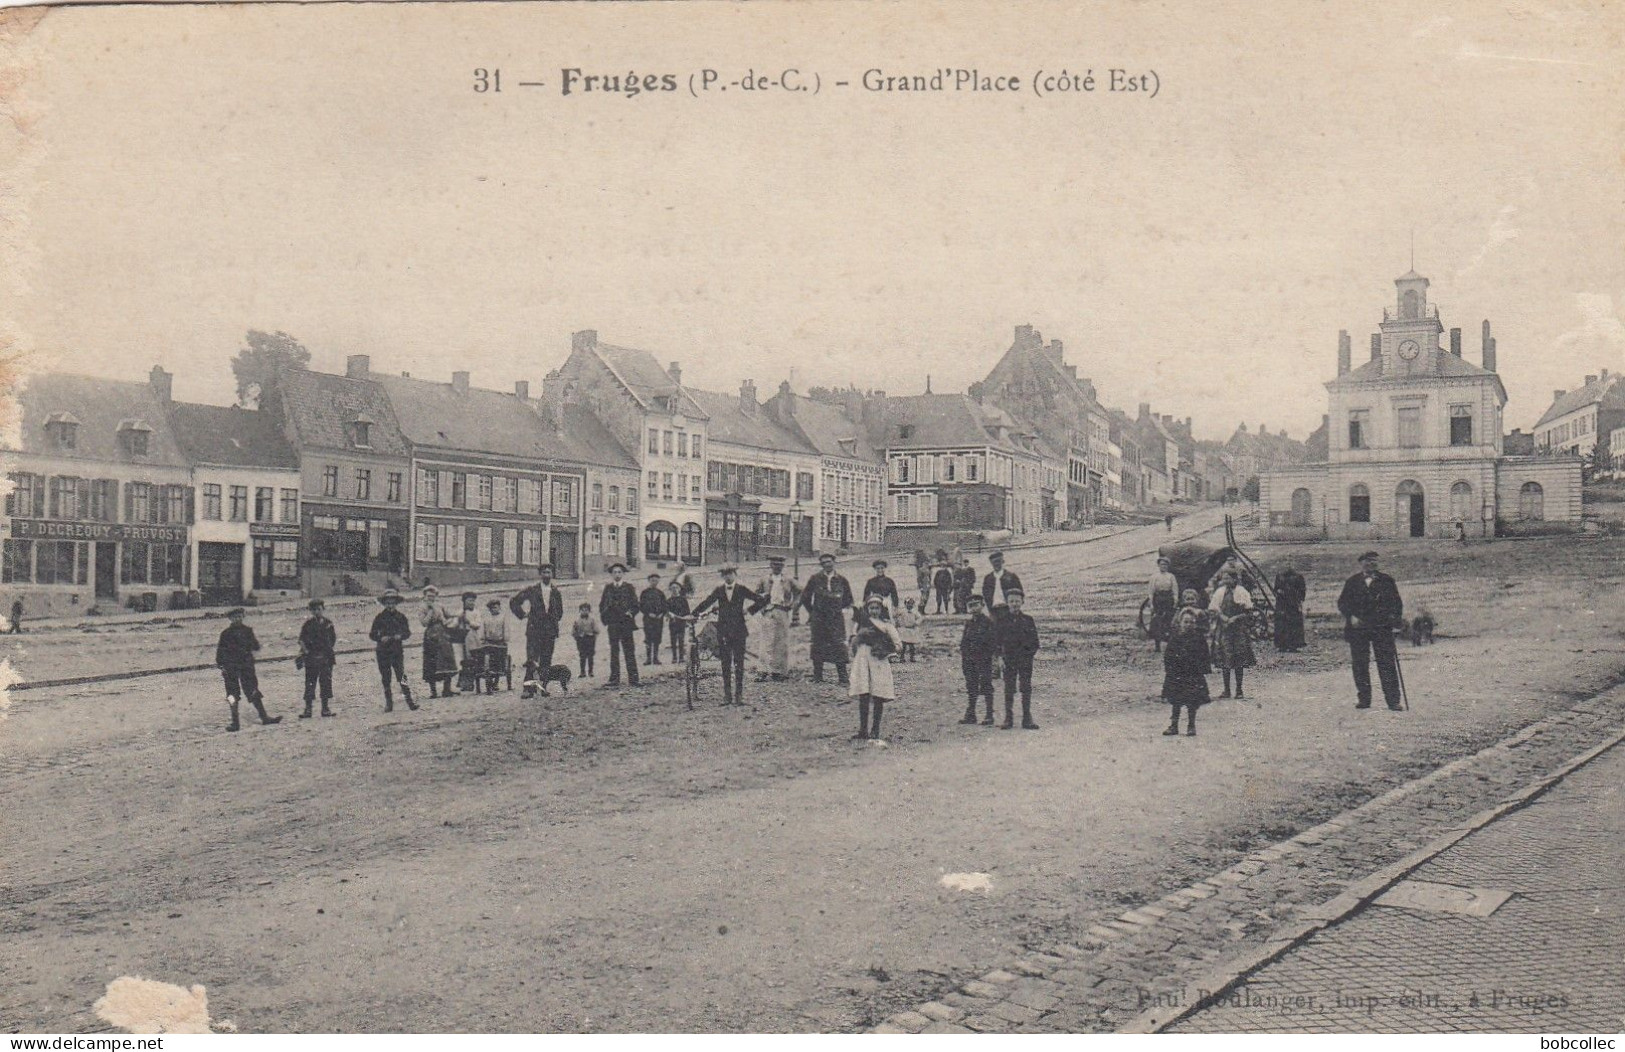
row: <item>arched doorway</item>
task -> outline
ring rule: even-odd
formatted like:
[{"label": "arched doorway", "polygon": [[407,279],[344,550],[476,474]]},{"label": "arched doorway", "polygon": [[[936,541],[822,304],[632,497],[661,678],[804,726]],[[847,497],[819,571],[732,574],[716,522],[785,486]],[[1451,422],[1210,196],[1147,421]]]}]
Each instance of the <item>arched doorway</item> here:
[{"label": "arched doorway", "polygon": [[1472,487],[1467,481],[1458,481],[1452,485],[1450,493],[1452,519],[1466,524],[1475,522],[1477,518],[1477,510],[1472,499]]},{"label": "arched doorway", "polygon": [[1291,522],[1293,526],[1301,527],[1310,525],[1312,498],[1311,492],[1306,488],[1298,488],[1293,493],[1291,499]]},{"label": "arched doorway", "polygon": [[1544,519],[1543,494],[1543,488],[1538,482],[1528,481],[1521,487],[1519,495],[1519,518],[1527,520],[1540,520]]},{"label": "arched doorway", "polygon": [[1396,487],[1395,516],[1396,534],[1414,537],[1425,537],[1426,518],[1425,514],[1424,491],[1420,484],[1412,480],[1405,480]]},{"label": "arched doorway", "polygon": [[646,545],[645,552],[647,558],[651,560],[668,560],[676,558],[678,551],[678,530],[672,523],[662,520],[658,520],[649,524],[645,530]]}]

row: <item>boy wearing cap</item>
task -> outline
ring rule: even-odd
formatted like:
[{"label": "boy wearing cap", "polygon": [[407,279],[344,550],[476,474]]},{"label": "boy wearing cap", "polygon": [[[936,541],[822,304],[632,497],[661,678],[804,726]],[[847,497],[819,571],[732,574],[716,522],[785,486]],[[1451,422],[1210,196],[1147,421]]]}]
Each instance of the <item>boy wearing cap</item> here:
[{"label": "boy wearing cap", "polygon": [[227,613],[230,624],[221,633],[217,643],[216,664],[222,671],[230,714],[229,733],[240,730],[239,713],[239,701],[245,697],[258,713],[261,723],[267,725],[279,723],[282,717],[271,717],[266,712],[258,686],[254,654],[261,647],[252,629],[243,623],[245,614],[243,608],[234,608]]},{"label": "boy wearing cap", "polygon": [[335,716],[330,707],[332,696],[332,672],[336,659],[336,631],[332,621],[324,616],[324,601],[318,598],[310,601],[308,605],[311,615],[301,627],[296,667],[303,669],[305,678],[304,693],[304,709],[299,718],[311,718],[318,684],[320,688],[322,717]]},{"label": "boy wearing cap", "polygon": [[638,665],[633,639],[636,629],[636,619],[639,609],[639,598],[633,585],[622,579],[626,569],[625,564],[617,562],[610,566],[612,582],[604,586],[600,596],[599,615],[608,636],[610,655],[610,674],[606,685],[615,686],[621,683],[621,665],[624,657],[629,685],[639,685]]},{"label": "boy wearing cap", "polygon": [[1024,591],[1020,578],[1014,573],[1004,568],[1005,557],[1001,551],[993,551],[988,557],[992,569],[984,578],[982,584],[982,596],[991,616],[997,621],[1003,618],[1009,610],[1008,596],[1011,591]]},{"label": "boy wearing cap", "polygon": [[[481,620],[475,645],[475,664],[484,681],[486,694],[495,694],[499,675],[508,665],[508,625],[502,611],[502,600],[494,597],[487,601],[485,615]],[[478,693],[478,678],[475,686]]]},{"label": "boy wearing cap", "polygon": [[669,612],[667,598],[660,585],[660,575],[651,573],[647,578],[648,584],[639,597],[639,609],[642,615],[645,653],[644,665],[662,665],[660,657],[661,643],[664,636],[664,619]]},{"label": "boy wearing cap", "polygon": [[875,559],[872,564],[874,574],[865,585],[862,598],[865,605],[871,597],[881,597],[886,604],[888,615],[894,617],[900,605],[899,594],[896,583],[887,575],[888,565],[886,559]]},{"label": "boy wearing cap", "polygon": [[380,595],[379,602],[385,608],[376,615],[368,636],[376,645],[375,658],[382,680],[385,702],[384,712],[393,712],[392,679],[399,683],[405,704],[415,712],[418,707],[413,700],[407,679],[404,662],[404,643],[411,635],[410,623],[405,615],[398,609],[402,596],[392,587]]},{"label": "boy wearing cap", "polygon": [[1022,698],[1022,729],[1039,730],[1031,715],[1032,674],[1034,658],[1040,646],[1036,625],[1032,617],[1022,612],[1025,597],[1018,588],[1003,592],[1009,607],[1003,617],[995,617],[997,651],[1003,664],[1005,717],[1001,729],[1013,729],[1014,700],[1018,685]]},{"label": "boy wearing cap", "polygon": [[679,578],[674,577],[668,586],[667,607],[669,618],[670,652],[673,664],[679,664],[686,659],[686,623],[683,619],[687,618],[691,611],[689,599]]},{"label": "boy wearing cap", "polygon": [[724,582],[694,608],[693,616],[701,616],[714,605],[718,608],[718,648],[723,668],[724,705],[743,704],[743,684],[745,652],[748,635],[745,604],[748,600],[753,603],[748,613],[758,613],[767,603],[767,598],[737,582],[737,566],[728,563],[720,567]]},{"label": "boy wearing cap", "polygon": [[966,712],[959,723],[974,726],[977,722],[976,710],[978,698],[985,698],[985,714],[981,724],[990,727],[994,725],[994,710],[992,666],[997,644],[994,623],[987,613],[985,604],[979,595],[972,595],[967,602],[970,615],[963,628],[960,646],[963,672],[968,700]]},{"label": "boy wearing cap", "polygon": [[579,677],[584,678],[595,676],[595,665],[596,645],[599,632],[598,626],[593,617],[591,603],[583,602],[578,606],[578,617],[572,624],[571,632],[577,648],[579,664]]}]

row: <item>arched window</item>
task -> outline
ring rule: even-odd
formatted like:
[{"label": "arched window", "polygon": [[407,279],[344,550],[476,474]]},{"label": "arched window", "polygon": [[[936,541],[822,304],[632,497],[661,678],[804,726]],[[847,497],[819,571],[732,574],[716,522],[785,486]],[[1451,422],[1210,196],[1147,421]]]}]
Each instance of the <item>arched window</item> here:
[{"label": "arched window", "polygon": [[1530,481],[1523,484],[1519,496],[1519,518],[1530,520],[1542,520],[1544,516],[1544,507],[1543,488],[1538,482]]},{"label": "arched window", "polygon": [[1402,318],[1411,319],[1420,317],[1420,295],[1415,289],[1410,289],[1403,294],[1402,305]]},{"label": "arched window", "polygon": [[1357,483],[1349,488],[1348,509],[1348,521],[1352,523],[1370,523],[1370,496],[1366,484]]},{"label": "arched window", "polygon": [[702,562],[703,548],[703,529],[698,523],[689,523],[684,526],[683,531],[682,557],[685,563],[696,565]]},{"label": "arched window", "polygon": [[651,523],[646,529],[645,550],[647,557],[654,559],[671,559],[677,556],[678,531],[676,527],[670,523],[662,520]]},{"label": "arched window", "polygon": [[1477,518],[1476,510],[1473,506],[1471,485],[1465,481],[1454,482],[1450,492],[1451,508],[1451,515],[1453,519],[1465,522],[1473,521]]},{"label": "arched window", "polygon": [[1293,493],[1291,499],[1291,521],[1293,526],[1306,526],[1310,525],[1312,498],[1310,491],[1306,488],[1298,488]]}]

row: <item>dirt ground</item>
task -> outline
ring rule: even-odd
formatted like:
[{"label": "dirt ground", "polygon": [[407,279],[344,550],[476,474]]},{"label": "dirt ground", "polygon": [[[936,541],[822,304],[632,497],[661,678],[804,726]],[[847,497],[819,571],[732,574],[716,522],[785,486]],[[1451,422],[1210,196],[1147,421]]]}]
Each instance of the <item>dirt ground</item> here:
[{"label": "dirt ground", "polygon": [[[885,747],[850,742],[856,713],[833,684],[751,684],[747,708],[687,710],[670,675],[630,691],[588,689],[534,703],[510,694],[429,702],[421,712],[382,713],[370,660],[348,658],[336,678],[339,718],[299,720],[291,665],[264,676],[269,704],[286,722],[225,735],[218,677],[207,671],[16,695],[0,734],[0,781],[5,793],[0,1030],[86,1030],[99,1025],[89,1008],[111,980],[126,974],[207,988],[212,1014],[246,1031],[855,1030],[975,974],[1016,946],[1060,937],[1228,864],[1249,847],[1293,832],[1486,743],[1620,677],[1621,541],[1555,538],[1471,546],[1385,546],[1409,608],[1427,607],[1439,622],[1437,646],[1402,650],[1412,712],[1356,711],[1333,604],[1356,547],[1247,545],[1269,572],[1289,556],[1310,580],[1311,648],[1294,656],[1261,647],[1245,700],[1205,708],[1199,738],[1163,738],[1159,662],[1132,628],[1161,525],[1090,544],[1059,543],[1014,553],[1045,641],[1036,677],[1038,733],[963,728],[955,617],[928,620],[920,662],[896,668],[901,700],[888,708]],[[957,872],[989,874],[989,892],[946,890],[939,878]],[[1218,520],[1206,511],[1181,530]]]}]

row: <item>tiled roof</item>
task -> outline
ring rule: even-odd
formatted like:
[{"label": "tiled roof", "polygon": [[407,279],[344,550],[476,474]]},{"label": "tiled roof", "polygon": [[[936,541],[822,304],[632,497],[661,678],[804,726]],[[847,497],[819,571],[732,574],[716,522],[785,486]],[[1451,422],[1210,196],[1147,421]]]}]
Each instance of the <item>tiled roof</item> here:
[{"label": "tiled roof", "polygon": [[170,418],[177,439],[185,455],[196,464],[295,469],[299,466],[298,457],[283,433],[280,418],[272,413],[249,410],[234,406],[226,407],[195,403],[173,402],[170,406]]},{"label": "tiled roof", "polygon": [[780,426],[772,419],[768,410],[759,404],[751,414],[742,410],[738,396],[687,388],[687,393],[695,400],[708,419],[707,432],[710,443],[724,442],[756,448],[803,454],[817,454],[817,450],[799,436]]},{"label": "tiled roof", "polygon": [[[17,394],[20,416],[21,451],[77,459],[127,462],[181,467],[190,466],[173,432],[164,403],[149,384],[57,373],[32,374]],[[79,422],[74,450],[58,450],[45,431],[46,418],[59,413],[69,414]],[[125,453],[117,431],[127,421],[148,432],[148,453],[138,458]]]},{"label": "tiled roof", "polygon": [[1605,403],[1607,408],[1625,409],[1625,386],[1620,383],[1625,374],[1611,374],[1602,377],[1576,390],[1566,392],[1561,398],[1557,398],[1534,426],[1538,428],[1551,421],[1595,403]]},{"label": "tiled roof", "polygon": [[373,422],[369,430],[370,453],[402,457],[408,456],[408,449],[386,391],[376,381],[299,369],[284,373],[279,384],[284,404],[298,443],[303,446],[349,450],[354,448],[350,436],[350,425],[362,412]]},{"label": "tiled roof", "polygon": [[576,451],[575,459],[581,462],[601,466],[639,470],[639,461],[619,443],[599,418],[586,407],[578,404],[563,406],[564,433]]},{"label": "tiled roof", "polygon": [[886,404],[883,437],[878,444],[887,449],[917,449],[992,446],[1008,450],[1013,447],[984,426],[982,416],[974,402],[963,393],[890,397]]},{"label": "tiled roof", "polygon": [[646,408],[651,407],[656,398],[673,397],[678,402],[670,408],[693,415],[703,416],[703,411],[696,401],[661,367],[650,352],[597,342],[593,346],[600,357]]},{"label": "tiled roof", "polygon": [[[1446,351],[1437,354],[1438,372],[1415,375],[1406,379],[1424,380],[1437,376],[1456,378],[1497,375]],[[1380,360],[1370,360],[1348,373],[1329,382],[1337,385],[1402,378],[1397,376],[1386,375],[1382,372]]]},{"label": "tiled roof", "polygon": [[843,407],[807,398],[789,393],[789,399],[795,424],[815,450],[825,456],[862,460],[878,463],[884,458],[870,443],[864,429],[852,421]]},{"label": "tiled roof", "polygon": [[402,431],[413,446],[567,462],[580,460],[585,447],[552,428],[530,403],[510,393],[472,387],[459,391],[450,384],[413,378],[374,374],[373,379],[387,394]]}]

